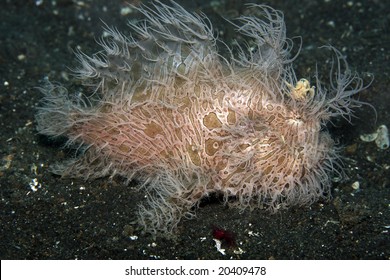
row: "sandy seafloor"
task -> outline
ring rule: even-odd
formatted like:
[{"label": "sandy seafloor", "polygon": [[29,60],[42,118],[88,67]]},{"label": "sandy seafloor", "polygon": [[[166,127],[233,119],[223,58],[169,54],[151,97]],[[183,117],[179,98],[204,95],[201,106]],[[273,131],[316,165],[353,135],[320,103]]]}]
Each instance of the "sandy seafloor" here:
[{"label": "sandy seafloor", "polygon": [[[342,51],[354,71],[358,71],[367,82],[371,73],[376,77],[370,87],[359,95],[360,100],[371,103],[376,109],[377,116],[368,105],[357,111],[352,126],[344,121],[335,121],[336,127],[330,129],[332,136],[344,146],[345,170],[349,178],[342,182],[335,182],[331,201],[318,201],[310,207],[294,208],[272,215],[261,210],[240,212],[226,207],[217,199],[205,200],[198,211],[196,220],[181,221],[175,240],[141,234],[132,223],[141,194],[137,190],[136,185],[124,186],[120,178],[110,181],[103,179],[85,182],[80,179],[61,179],[50,172],[48,167],[71,156],[73,152],[61,149],[63,142],[50,140],[36,134],[34,115],[41,95],[37,88],[45,77],[69,87],[76,82],[68,69],[77,66],[73,50],[79,48],[86,53],[91,54],[100,50],[95,41],[102,33],[102,21],[126,33],[126,21],[136,18],[136,13],[124,9],[125,1],[84,0],[80,1],[63,0],[51,1],[1,0],[0,5],[0,186],[0,259],[390,259],[390,150],[379,150],[374,143],[363,143],[358,136],[364,133],[372,133],[381,123],[390,127],[390,25],[390,1],[338,1],[332,0],[310,1],[262,1],[284,12],[289,37],[302,36],[303,44],[301,55],[294,63],[299,77],[312,78],[317,60],[320,70],[331,54],[318,47],[329,43]],[[242,11],[244,5],[231,0],[207,1],[179,1],[189,10],[202,11],[210,17],[216,32],[229,45],[234,37],[232,30],[221,17],[233,18]],[[226,256],[216,250],[211,232],[212,225],[223,227],[234,233],[238,247],[244,251],[239,254],[232,248],[226,248]],[[360,183],[358,190],[351,187],[356,180]],[[138,236],[135,241],[129,236]],[[130,1],[136,5],[141,1]]]}]

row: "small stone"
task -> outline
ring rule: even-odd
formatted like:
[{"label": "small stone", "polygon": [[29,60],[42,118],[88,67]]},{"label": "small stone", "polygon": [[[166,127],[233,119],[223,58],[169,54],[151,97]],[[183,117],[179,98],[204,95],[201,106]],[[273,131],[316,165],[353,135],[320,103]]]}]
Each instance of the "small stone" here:
[{"label": "small stone", "polygon": [[350,145],[345,148],[345,152],[350,155],[355,154],[358,146],[357,143],[353,143],[355,144]]},{"label": "small stone", "polygon": [[134,230],[133,226],[129,225],[125,225],[122,232],[122,235],[127,237],[129,236],[133,236],[134,234]]}]

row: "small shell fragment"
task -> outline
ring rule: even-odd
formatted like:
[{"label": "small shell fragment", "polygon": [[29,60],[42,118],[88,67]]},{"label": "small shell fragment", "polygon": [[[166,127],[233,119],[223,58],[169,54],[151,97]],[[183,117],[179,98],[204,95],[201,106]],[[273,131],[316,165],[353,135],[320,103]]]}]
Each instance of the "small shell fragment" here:
[{"label": "small shell fragment", "polygon": [[371,142],[375,140],[376,140],[377,136],[378,138],[378,133],[376,132],[369,134],[364,134],[360,135],[360,139],[365,142]]},{"label": "small shell fragment", "polygon": [[365,142],[371,142],[375,141],[376,144],[378,148],[383,149],[383,150],[388,148],[389,146],[389,138],[388,129],[386,125],[380,125],[377,130],[373,133],[360,135],[360,139]]},{"label": "small shell fragment", "polygon": [[243,250],[239,247],[238,246],[237,250],[234,250],[234,254],[240,255],[246,252]]},{"label": "small shell fragment", "polygon": [[376,139],[375,140],[376,145],[381,149],[387,149],[389,146],[389,139],[388,128],[385,126],[387,125],[380,125],[377,131],[378,135]]},{"label": "small shell fragment", "polygon": [[360,185],[359,181],[355,181],[352,185],[352,188],[355,190],[359,190],[360,189]]},{"label": "small shell fragment", "polygon": [[215,243],[215,246],[218,252],[219,252],[223,255],[226,255],[225,250],[225,249],[220,248],[222,247],[222,243],[221,241],[217,239],[213,239]]}]

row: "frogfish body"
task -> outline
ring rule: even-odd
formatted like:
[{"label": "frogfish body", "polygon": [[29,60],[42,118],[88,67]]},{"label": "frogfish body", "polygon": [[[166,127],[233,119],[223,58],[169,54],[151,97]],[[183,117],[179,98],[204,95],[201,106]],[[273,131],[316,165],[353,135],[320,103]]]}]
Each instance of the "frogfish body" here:
[{"label": "frogfish body", "polygon": [[274,211],[294,205],[308,205],[330,194],[331,178],[338,164],[337,148],[324,126],[332,118],[339,116],[349,118],[354,107],[361,105],[351,96],[363,89],[361,78],[349,71],[348,66],[338,51],[332,48],[336,58],[330,88],[326,89],[317,78],[313,87],[307,79],[297,79],[292,67],[291,51],[293,43],[286,36],[283,14],[267,6],[255,5],[248,6],[257,16],[240,16],[234,26],[249,42],[230,50],[230,57],[223,57],[218,53],[212,27],[204,15],[189,13],[176,3],[167,6],[157,1],[149,7],[143,6],[137,8],[145,17],[144,21],[129,24],[133,34],[126,36],[111,28],[107,28],[108,37],[100,41],[103,51],[92,56],[78,54],[81,66],[76,72],[88,90],[81,94],[69,93],[65,88],[48,83],[43,90],[45,96],[37,114],[38,132],[51,136],[66,136],[70,145],[82,146],[83,152],[80,157],[59,166],[57,170],[62,175],[89,179],[119,175],[130,181],[136,179],[142,186],[139,190],[145,192],[147,200],[139,205],[138,221],[146,231],[154,233],[171,233],[183,217],[192,217],[201,199],[212,194],[221,195],[229,205],[240,208],[264,208]]}]

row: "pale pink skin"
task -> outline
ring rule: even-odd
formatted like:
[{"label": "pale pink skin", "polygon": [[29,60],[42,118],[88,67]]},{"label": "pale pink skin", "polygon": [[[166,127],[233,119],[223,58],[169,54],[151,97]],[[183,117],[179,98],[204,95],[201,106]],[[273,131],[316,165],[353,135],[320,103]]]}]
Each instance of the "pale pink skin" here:
[{"label": "pale pink skin", "polygon": [[363,89],[360,77],[351,74],[346,63],[337,50],[334,74],[330,90],[324,89],[317,79],[314,88],[301,93],[293,89],[298,82],[288,57],[292,48],[290,40],[285,37],[285,27],[282,13],[266,6],[250,6],[260,12],[263,17],[241,17],[237,30],[257,43],[252,51],[239,47],[239,57],[223,58],[217,53],[212,28],[205,23],[206,19],[189,13],[176,4],[171,7],[157,2],[154,10],[143,6],[139,10],[146,18],[146,24],[129,24],[138,39],[128,38],[113,29],[106,29],[112,38],[101,41],[105,53],[91,57],[79,53],[82,67],[77,70],[78,76],[93,88],[94,95],[70,96],[64,88],[48,84],[43,91],[46,95],[37,117],[39,133],[53,136],[66,135],[70,144],[80,145],[85,150],[83,156],[69,164],[60,167],[59,172],[64,175],[90,179],[98,177],[120,175],[130,180],[139,179],[147,196],[146,202],[140,205],[138,220],[145,230],[154,233],[171,233],[182,217],[192,217],[196,206],[202,198],[213,193],[221,194],[228,204],[242,208],[266,208],[274,211],[293,205],[308,205],[330,193],[331,179],[338,156],[333,142],[323,125],[331,118],[337,116],[350,117],[353,108],[361,104],[350,97]]}]

